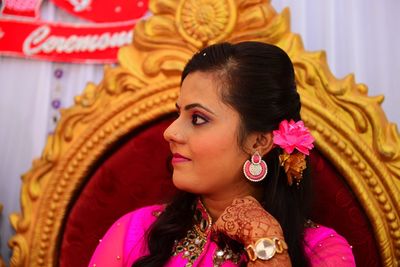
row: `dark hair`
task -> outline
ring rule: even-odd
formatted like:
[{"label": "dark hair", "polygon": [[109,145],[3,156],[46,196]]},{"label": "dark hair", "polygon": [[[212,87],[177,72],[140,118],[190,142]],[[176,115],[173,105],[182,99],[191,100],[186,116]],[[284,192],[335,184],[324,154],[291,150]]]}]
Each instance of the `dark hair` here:
[{"label": "dark hair", "polygon": [[[218,82],[223,101],[237,110],[241,117],[241,124],[238,136],[240,146],[248,133],[257,132],[269,132],[278,128],[279,124],[283,119],[300,121],[300,97],[296,90],[295,77],[292,63],[287,54],[281,49],[273,45],[257,42],[244,42],[236,44],[223,43],[210,46],[195,54],[185,67],[182,74],[181,82],[191,73],[198,71],[212,73]],[[265,180],[259,184],[263,187],[264,194],[262,202],[263,207],[277,219],[283,230],[286,241],[288,245],[290,258],[293,266],[308,266],[308,261],[304,252],[304,226],[310,202],[310,180],[308,167],[303,174],[303,179],[299,185],[288,186],[286,174],[279,164],[279,156],[282,152],[281,148],[275,146],[264,158],[268,165],[268,174]],[[174,240],[183,238],[192,225],[193,212],[191,207],[196,198],[193,194],[183,193],[173,200],[151,228],[148,237],[148,243],[150,255],[143,257],[133,264],[133,266],[163,266],[171,255]]]}]

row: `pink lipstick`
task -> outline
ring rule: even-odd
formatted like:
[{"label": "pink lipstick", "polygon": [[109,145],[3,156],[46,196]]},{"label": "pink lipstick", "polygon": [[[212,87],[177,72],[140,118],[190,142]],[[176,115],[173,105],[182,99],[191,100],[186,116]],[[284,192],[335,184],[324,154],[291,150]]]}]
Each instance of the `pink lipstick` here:
[{"label": "pink lipstick", "polygon": [[191,160],[187,158],[178,153],[174,153],[173,156],[172,161],[171,159],[172,164],[180,163],[189,161]]}]

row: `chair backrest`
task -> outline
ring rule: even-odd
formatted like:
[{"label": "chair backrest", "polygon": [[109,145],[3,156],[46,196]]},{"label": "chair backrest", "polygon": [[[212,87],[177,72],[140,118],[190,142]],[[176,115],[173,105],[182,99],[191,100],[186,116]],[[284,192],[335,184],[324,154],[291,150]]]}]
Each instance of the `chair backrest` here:
[{"label": "chair backrest", "polygon": [[128,212],[143,206],[154,204],[166,203],[176,191],[171,180],[171,170],[167,164],[167,160],[170,153],[168,145],[163,139],[162,135],[163,131],[169,124],[171,120],[167,118],[161,121],[157,120],[132,132],[119,142],[108,156],[97,163],[93,175],[88,175],[87,183],[79,194],[68,212],[68,215],[64,224],[65,228],[60,238],[59,262],[59,266],[86,267],[100,239],[115,220]]},{"label": "chair backrest", "polygon": [[[316,139],[317,152],[313,156],[316,186],[320,199],[316,201],[314,219],[335,228],[353,244],[358,263],[378,263],[383,266],[396,266],[400,257],[400,180],[400,138],[395,125],[388,122],[380,106],[382,97],[368,98],[366,86],[355,83],[352,75],[338,81],[330,72],[323,52],[310,53],[304,50],[300,37],[290,32],[288,9],[278,15],[268,1],[223,0],[208,1],[201,5],[188,1],[154,1],[149,4],[153,15],[136,26],[133,44],[119,50],[119,67],[106,67],[103,80],[99,85],[89,84],[81,95],[76,97],[74,106],[63,111],[54,135],[50,137],[40,159],[35,160],[31,170],[24,175],[21,195],[22,213],[11,215],[11,222],[17,234],[10,240],[13,251],[11,266],[85,266],[88,255],[81,258],[82,262],[63,262],[70,255],[76,255],[84,245],[75,241],[81,237],[88,240],[87,247],[93,247],[101,232],[120,214],[132,208],[147,204],[156,199],[166,198],[174,192],[168,181],[168,168],[164,165],[168,147],[162,144],[160,134],[168,122],[165,117],[174,111],[180,83],[180,74],[187,60],[202,47],[221,41],[235,42],[253,40],[276,44],[286,51],[294,63],[298,88],[302,103],[302,117]],[[83,233],[77,227],[85,228],[85,237],[79,236]],[[161,165],[147,164],[153,160]],[[134,153],[126,157],[126,150]],[[326,180],[329,169],[331,180]],[[365,262],[365,255],[372,255]],[[121,171],[117,173],[110,166]],[[114,199],[105,196],[119,196]],[[159,187],[162,180],[165,186]]]}]

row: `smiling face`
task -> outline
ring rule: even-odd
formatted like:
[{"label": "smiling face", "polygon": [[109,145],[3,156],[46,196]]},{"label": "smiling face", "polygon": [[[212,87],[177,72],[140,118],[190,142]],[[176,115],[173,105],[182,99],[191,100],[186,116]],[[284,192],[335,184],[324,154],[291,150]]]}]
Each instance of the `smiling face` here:
[{"label": "smiling face", "polygon": [[217,82],[210,73],[200,72],[195,72],[188,75],[183,82],[177,104],[179,116],[164,132],[164,137],[169,143],[171,151],[174,155],[172,162],[174,168],[173,177],[173,183],[179,189],[192,193],[205,195],[210,194],[220,194],[242,190],[249,186],[242,173],[243,163],[249,158],[249,154],[244,151],[238,144],[238,131],[240,123],[239,113],[221,101]]}]

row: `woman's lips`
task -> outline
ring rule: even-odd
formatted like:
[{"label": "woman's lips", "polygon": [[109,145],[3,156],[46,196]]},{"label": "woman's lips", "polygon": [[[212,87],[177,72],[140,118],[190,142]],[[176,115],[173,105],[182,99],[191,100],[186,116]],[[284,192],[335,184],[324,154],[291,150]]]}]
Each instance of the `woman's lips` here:
[{"label": "woman's lips", "polygon": [[177,163],[179,163],[191,161],[191,160],[183,156],[178,153],[174,153],[173,156],[172,161],[171,159],[172,164]]}]

